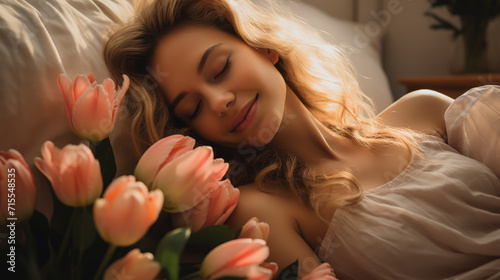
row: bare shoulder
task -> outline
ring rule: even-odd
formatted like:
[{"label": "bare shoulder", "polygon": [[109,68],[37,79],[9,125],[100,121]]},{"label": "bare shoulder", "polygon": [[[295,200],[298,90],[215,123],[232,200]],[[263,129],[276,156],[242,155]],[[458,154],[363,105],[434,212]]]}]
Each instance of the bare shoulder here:
[{"label": "bare shoulder", "polygon": [[230,226],[241,227],[249,218],[256,217],[263,221],[275,221],[279,220],[283,222],[289,221],[290,223],[294,218],[289,205],[290,205],[289,199],[261,191],[253,183],[248,185],[237,187],[240,191],[240,196],[236,207],[233,213],[227,222]]},{"label": "bare shoulder", "polygon": [[400,127],[407,127],[428,134],[438,136],[445,138],[446,132],[444,117],[444,113],[451,103],[453,99],[435,91],[429,90],[417,90],[407,94],[392,104],[381,113],[377,117],[381,122],[391,126]]},{"label": "bare shoulder", "polygon": [[242,226],[251,218],[256,217],[262,222],[267,223],[270,227],[269,235],[267,241],[270,250],[268,261],[277,263],[280,270],[299,259],[299,267],[298,271],[299,275],[304,275],[321,263],[302,234],[299,220],[304,220],[304,207],[300,206],[297,200],[290,196],[270,194],[259,190],[255,185],[240,186],[240,195],[237,206],[234,211],[226,222],[232,228],[238,228]]}]

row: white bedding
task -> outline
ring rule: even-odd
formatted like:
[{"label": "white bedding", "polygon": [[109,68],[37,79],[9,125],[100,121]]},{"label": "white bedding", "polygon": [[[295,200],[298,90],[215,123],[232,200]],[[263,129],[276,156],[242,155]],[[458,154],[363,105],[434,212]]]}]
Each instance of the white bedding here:
[{"label": "white bedding", "polygon": [[366,25],[364,24],[332,17],[315,7],[305,3],[291,0],[282,0],[283,4],[305,20],[309,24],[319,30],[324,39],[332,43],[340,45],[345,51],[351,60],[358,74],[358,81],[363,92],[374,101],[377,112],[380,112],[393,102],[393,99],[387,77],[383,69],[381,59],[382,37],[382,32],[369,36],[365,29]]},{"label": "white bedding", "polygon": [[[73,79],[78,74],[93,72],[98,82],[109,76],[102,58],[102,47],[103,39],[111,24],[125,20],[132,15],[133,10],[129,0],[51,0],[47,1],[31,0],[9,0],[0,2],[0,55],[2,61],[0,71],[0,151],[14,148],[20,151],[30,164],[34,157],[40,153],[40,147],[45,140],[52,140],[58,145],[79,141],[71,131],[64,114],[63,99],[56,82],[57,74],[64,73]],[[380,37],[373,37],[369,44],[356,44],[356,31],[364,26],[355,23],[334,18],[313,7],[301,2],[287,0],[283,2],[316,27],[334,37],[328,37],[341,45],[354,47],[351,57],[360,75],[359,80],[362,88],[375,102],[378,111],[384,109],[392,100],[386,77],[382,69],[380,59]]]},{"label": "white bedding", "polygon": [[71,131],[64,112],[63,99],[57,84],[57,75],[64,72],[73,79],[77,74],[93,72],[99,83],[109,75],[102,58],[102,43],[105,34],[111,24],[125,19],[132,14],[132,6],[127,0],[52,0],[48,1],[30,0],[9,1],[0,2],[0,56],[2,60],[0,68],[0,144],[0,150],[14,148],[20,151],[29,163],[39,154],[42,143],[46,140],[52,140],[59,144],[78,141]]}]

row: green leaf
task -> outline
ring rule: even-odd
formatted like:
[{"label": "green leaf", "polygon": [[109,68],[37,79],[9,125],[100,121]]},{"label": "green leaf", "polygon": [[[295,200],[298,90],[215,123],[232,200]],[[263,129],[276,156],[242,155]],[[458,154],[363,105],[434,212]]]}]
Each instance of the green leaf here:
[{"label": "green leaf", "polygon": [[112,181],[116,173],[116,165],[113,152],[109,138],[106,138],[96,144],[94,154],[95,158],[100,162],[101,172],[103,180],[103,184],[106,188]]},{"label": "green leaf", "polygon": [[203,250],[207,250],[207,251],[211,250],[221,244],[233,239],[233,233],[230,227],[226,225],[213,225],[215,226],[210,226],[192,234],[189,240],[188,245]]},{"label": "green leaf", "polygon": [[430,17],[437,21],[437,23],[432,25],[431,26],[432,29],[448,29],[453,31],[453,37],[454,39],[458,37],[462,32],[462,30],[458,28],[454,25],[448,21],[442,18],[436,14],[429,11],[425,13],[425,15]]},{"label": "green leaf", "polygon": [[97,231],[95,227],[92,214],[87,210],[85,210],[81,209],[74,209],[77,211],[81,211],[80,215],[76,221],[75,226],[73,230],[73,236],[74,244],[78,249],[78,251],[83,252],[90,247],[97,237]]},{"label": "green leaf", "polygon": [[50,242],[55,251],[59,251],[62,241],[65,235],[71,220],[72,215],[75,210],[73,207],[66,206],[59,201],[52,189],[51,188],[53,195],[54,209],[52,219],[51,217],[49,236]]},{"label": "green leaf", "polygon": [[172,280],[178,280],[179,270],[179,264],[180,256],[183,251],[186,244],[190,237],[191,233],[191,229],[188,227],[184,227],[173,230],[167,233],[162,239],[159,244],[155,254],[155,258],[161,265],[165,270],[167,274],[167,279]]},{"label": "green leaf", "polygon": [[286,280],[297,279],[298,275],[298,260],[293,263],[289,265],[281,271],[281,272],[276,279],[279,280]]},{"label": "green leaf", "polygon": [[239,238],[240,235],[242,230],[242,227],[241,227],[237,229],[233,236],[234,236],[234,239]]}]

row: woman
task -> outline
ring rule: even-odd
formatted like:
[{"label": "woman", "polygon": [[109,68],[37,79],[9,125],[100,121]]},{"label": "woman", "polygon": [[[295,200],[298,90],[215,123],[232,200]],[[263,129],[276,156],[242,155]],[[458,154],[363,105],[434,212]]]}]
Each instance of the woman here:
[{"label": "woman", "polygon": [[[112,34],[105,47],[107,65],[117,82],[124,73],[132,80],[126,102],[130,123],[123,124],[117,133],[131,137],[138,156],[151,144],[170,133],[187,133],[196,137],[201,143],[212,145],[217,153],[233,164],[228,174],[241,193],[237,208],[227,223],[237,228],[254,215],[271,226],[268,244],[271,250],[270,259],[282,268],[299,259],[299,275],[304,275],[323,261],[331,262],[339,279],[440,279],[462,275],[499,276],[500,238],[500,181],[490,169],[478,162],[459,154],[445,143],[447,129],[443,115],[453,100],[431,91],[412,92],[375,117],[359,88],[347,60],[336,47],[329,45],[290,15],[279,13],[269,4],[265,12],[248,1],[212,0],[162,0],[145,5],[134,20]],[[130,172],[137,161],[123,158],[126,140],[114,137],[113,143],[120,173]]]}]

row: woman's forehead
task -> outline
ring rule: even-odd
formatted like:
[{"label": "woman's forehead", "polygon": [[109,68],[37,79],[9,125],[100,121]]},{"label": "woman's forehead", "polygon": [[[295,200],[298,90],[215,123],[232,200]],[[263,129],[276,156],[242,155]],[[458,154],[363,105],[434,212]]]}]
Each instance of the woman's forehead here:
[{"label": "woman's forehead", "polygon": [[181,53],[190,53],[193,55],[197,53],[202,53],[210,46],[223,42],[228,42],[236,40],[235,37],[214,27],[194,25],[184,25],[173,30],[164,36],[159,42],[154,54],[153,59],[158,56],[170,56],[174,57]]},{"label": "woman's forehead", "polygon": [[159,41],[154,53],[150,65],[155,79],[160,85],[160,87],[166,94],[172,90],[172,81],[178,81],[181,79],[192,79],[198,74],[200,65],[204,57],[206,58],[207,52],[217,46],[226,46],[239,41],[236,37],[214,27],[195,25],[190,24],[178,27],[167,34]]}]

